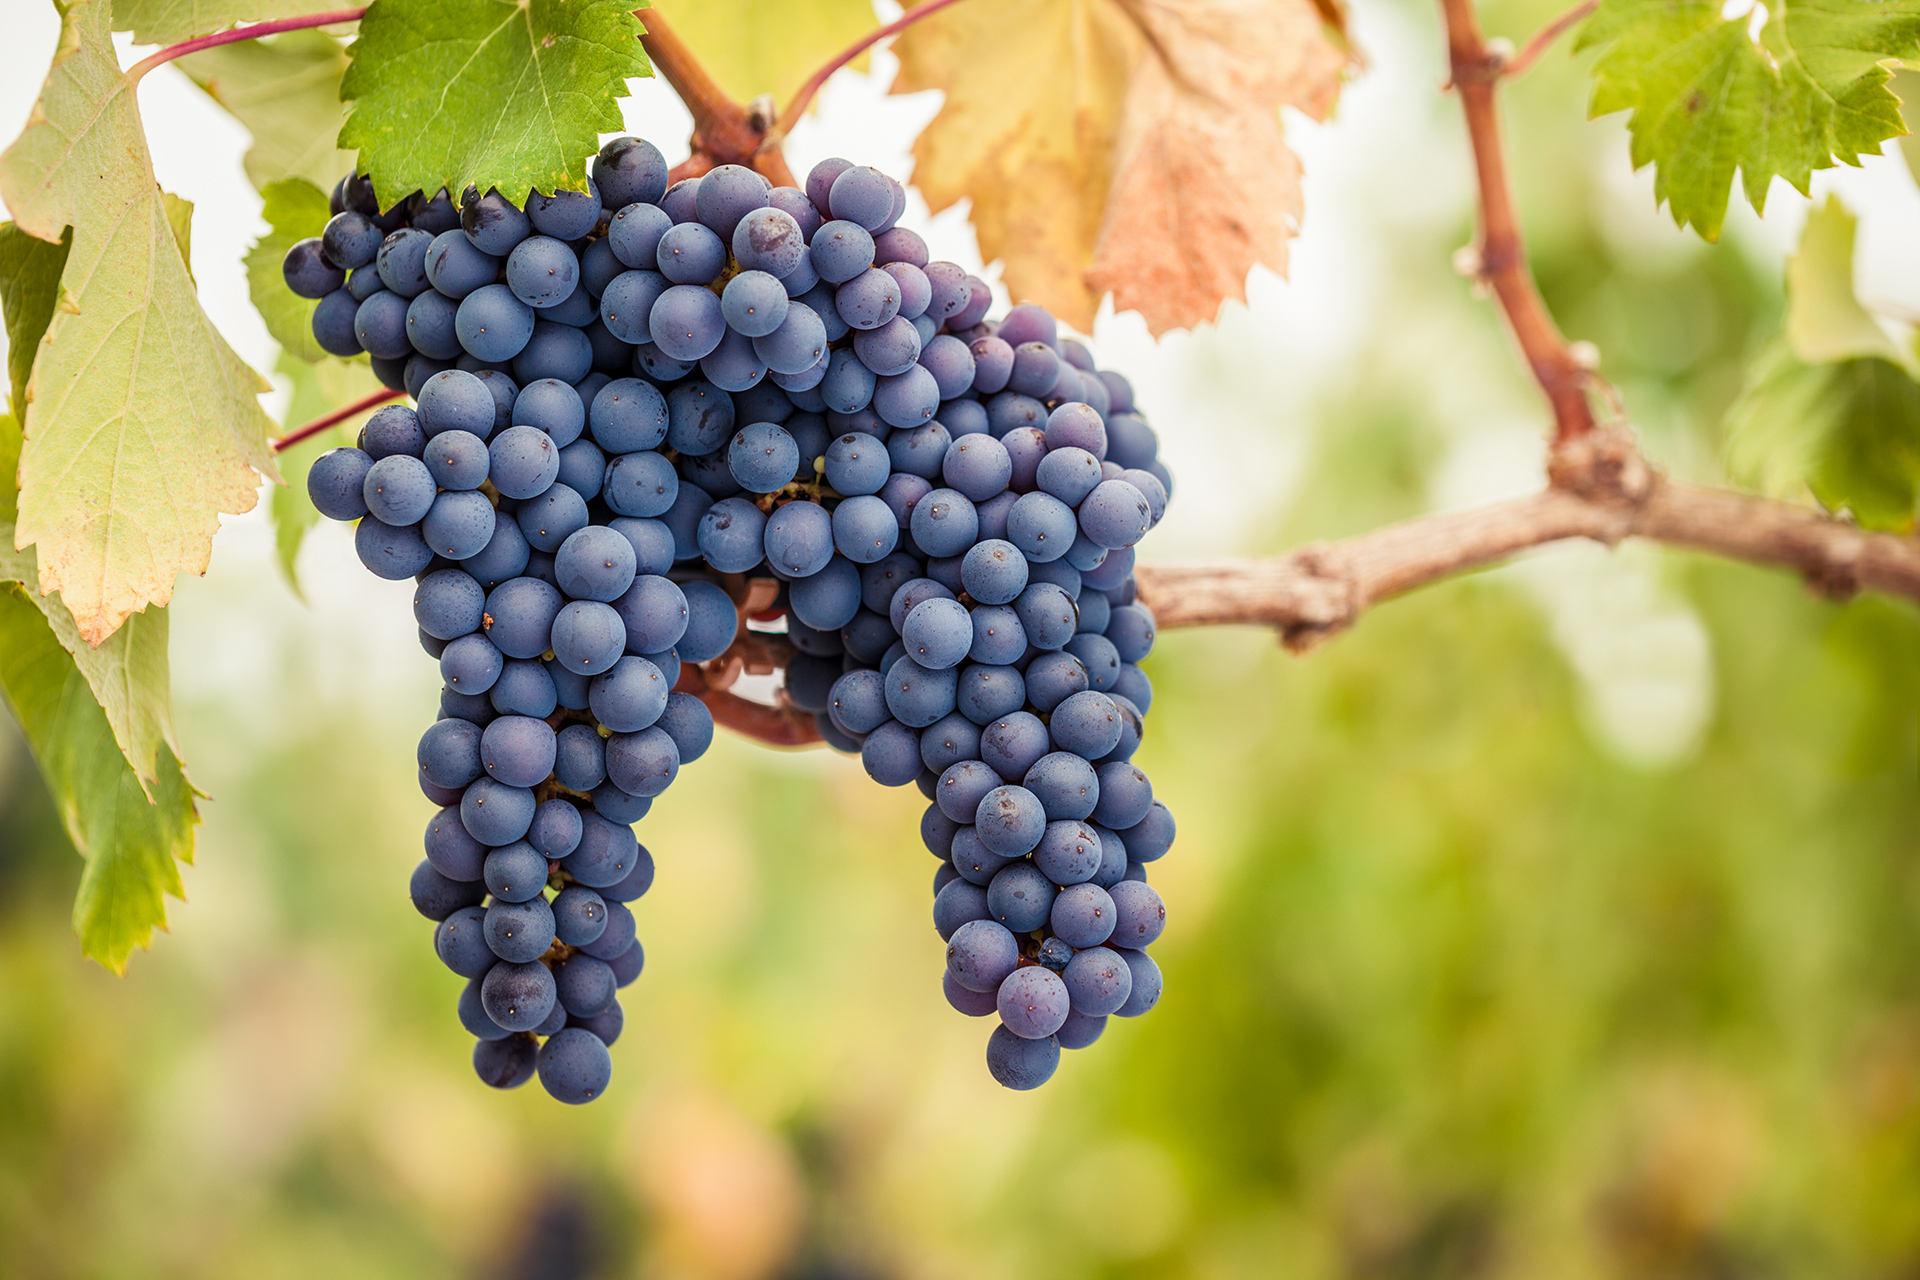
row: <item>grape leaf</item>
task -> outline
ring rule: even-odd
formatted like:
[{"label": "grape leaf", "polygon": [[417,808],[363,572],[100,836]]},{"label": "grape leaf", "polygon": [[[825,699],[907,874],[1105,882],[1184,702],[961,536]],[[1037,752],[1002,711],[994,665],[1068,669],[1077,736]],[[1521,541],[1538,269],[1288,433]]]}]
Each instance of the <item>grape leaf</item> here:
[{"label": "grape leaf", "polygon": [[1784,331],[1795,357],[1808,364],[1874,355],[1897,363],[1904,360],[1895,343],[1856,298],[1853,285],[1853,253],[1856,221],[1836,199],[1830,196],[1825,205],[1810,212],[1797,253],[1786,264],[1786,278],[1789,303]]},{"label": "grape leaf", "polygon": [[1802,362],[1784,340],[1775,340],[1756,362],[1748,387],[1728,413],[1728,467],[1740,479],[1774,494],[1790,494],[1804,487],[1829,509],[1848,509],[1864,527],[1905,531],[1912,527],[1920,484],[1920,385],[1902,366],[1876,356],[1821,363]]},{"label": "grape leaf", "polygon": [[[278,457],[286,484],[273,488],[269,500],[279,564],[284,577],[297,596],[302,594],[296,574],[296,561],[306,533],[321,518],[306,493],[306,474],[313,460],[328,449],[350,442],[359,424],[375,410],[369,410],[282,452]],[[345,404],[361,399],[382,388],[364,359],[348,361],[327,357],[315,364],[306,364],[283,353],[278,371],[289,378],[293,387],[282,425],[289,431]]]},{"label": "grape leaf", "polygon": [[250,297],[272,337],[288,352],[309,363],[328,357],[312,336],[311,319],[318,302],[298,297],[287,286],[282,268],[286,253],[296,241],[321,234],[329,217],[328,197],[303,178],[291,178],[266,185],[262,214],[270,229],[250,248],[245,259]]},{"label": "grape leaf", "polygon": [[1103,293],[1113,290],[1116,307],[1140,310],[1154,332],[1212,320],[1226,298],[1244,298],[1246,274],[1257,261],[1284,271],[1287,243],[1300,212],[1298,161],[1284,143],[1277,110],[1287,104],[1320,118],[1330,109],[1352,57],[1341,31],[1309,0],[971,0],[910,26],[893,44],[902,66],[893,91],[944,90],[943,108],[915,143],[915,181],[935,211],[968,197],[984,257],[1000,259],[1013,296],[1043,302],[1070,323],[1087,330]]},{"label": "grape leaf", "polygon": [[301,178],[325,192],[352,169],[353,157],[333,145],[345,113],[339,99],[339,84],[348,60],[342,42],[320,30],[305,30],[211,48],[176,60],[176,65],[249,130],[253,141],[244,158],[245,171],[257,190],[289,178]]},{"label": "grape leaf", "polygon": [[133,32],[136,44],[172,44],[194,36],[221,31],[243,21],[255,22],[333,12],[351,7],[345,0],[121,0],[113,6],[113,30]]},{"label": "grape leaf", "polygon": [[[59,294],[59,281],[70,250],[70,235],[53,244],[26,234],[11,223],[0,224],[0,310],[4,311],[7,337],[10,407],[16,423],[25,408],[27,383],[41,339],[53,317]],[[0,497],[5,506],[0,518],[14,520],[18,442],[4,461],[4,490]]]},{"label": "grape leaf", "polygon": [[1628,110],[1633,165],[1655,164],[1655,200],[1666,203],[1677,224],[1713,241],[1721,232],[1735,170],[1755,211],[1763,211],[1769,184],[1778,175],[1806,195],[1811,171],[1879,152],[1883,141],[1903,133],[1898,100],[1887,87],[1890,60],[1920,57],[1920,0],[1782,0],[1727,19],[1718,0],[1604,0],[1579,33],[1578,48],[1600,47],[1589,115]]},{"label": "grape leaf", "polygon": [[241,513],[253,507],[260,475],[277,476],[265,439],[272,425],[257,399],[269,386],[225,343],[199,305],[153,171],[131,85],[120,71],[109,34],[110,9],[98,0],[73,0],[64,13],[61,43],[33,117],[20,138],[0,157],[0,190],[21,229],[51,243],[72,227],[72,248],[61,279],[61,298],[28,386],[16,540],[38,546],[39,591],[60,592],[87,644],[99,644],[134,611],[169,600],[176,572],[205,570],[220,512]]},{"label": "grape leaf", "polygon": [[[877,25],[870,0],[794,0],[771,6],[756,0],[667,0],[656,5],[722,88],[742,102],[770,92],[782,106],[814,70]],[[859,66],[867,60],[864,54],[851,65]]]},{"label": "grape leaf", "polygon": [[530,188],[586,190],[587,158],[597,150],[599,133],[623,127],[616,99],[625,94],[625,78],[650,75],[632,0],[375,0],[363,16],[340,92],[351,104],[338,145],[359,151],[359,163],[385,204],[419,191],[498,187],[507,198],[520,204]]},{"label": "grape leaf", "polygon": [[[184,896],[178,862],[191,862],[197,815],[194,790],[182,774],[172,750],[164,745],[157,752],[152,803],[123,755],[78,666],[29,592],[17,584],[0,585],[0,690],[21,727],[77,851],[87,861],[74,907],[73,923],[84,953],[116,973],[123,972],[133,949],[150,945],[153,928],[166,926],[164,895]],[[164,654],[163,622],[157,636]]]}]

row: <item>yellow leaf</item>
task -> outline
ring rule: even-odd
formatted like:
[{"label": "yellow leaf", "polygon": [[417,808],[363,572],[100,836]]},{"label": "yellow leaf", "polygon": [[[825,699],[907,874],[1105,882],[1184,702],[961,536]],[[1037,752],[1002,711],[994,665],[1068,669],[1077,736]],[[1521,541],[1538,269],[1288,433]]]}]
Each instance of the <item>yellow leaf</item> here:
[{"label": "yellow leaf", "polygon": [[1829,196],[1827,202],[1809,213],[1799,247],[1785,267],[1789,303],[1784,330],[1794,355],[1803,363],[1814,364],[1874,355],[1901,364],[1904,355],[1854,295],[1853,258],[1856,220],[1836,198]]},{"label": "yellow leaf", "polygon": [[661,11],[723,89],[742,103],[769,92],[783,105],[814,70],[879,24],[869,0],[665,0],[652,6]]},{"label": "yellow leaf", "polygon": [[916,144],[916,183],[936,210],[970,197],[983,256],[1000,259],[1015,300],[1038,301],[1078,328],[1089,328],[1101,297],[1111,290],[1117,309],[1139,309],[1154,332],[1213,320],[1223,300],[1244,297],[1246,274],[1256,262],[1284,272],[1287,243],[1300,219],[1300,163],[1285,144],[1277,110],[1287,104],[1319,119],[1330,109],[1353,57],[1340,30],[1314,0],[969,0],[909,28],[893,46],[903,62],[895,92],[942,88],[947,102]]},{"label": "yellow leaf", "polygon": [[257,399],[270,386],[225,343],[198,303],[166,201],[156,183],[132,87],[119,68],[109,32],[110,10],[101,0],[74,0],[65,10],[61,45],[27,129],[0,159],[0,190],[22,231],[51,242],[73,227],[72,248],[61,278],[61,300],[34,365],[25,410],[16,546],[37,545],[40,593],[59,592],[87,644],[98,645],[135,611],[169,600],[176,573],[204,571],[220,513],[241,513],[253,507],[260,475],[278,479],[266,440],[273,426]]}]

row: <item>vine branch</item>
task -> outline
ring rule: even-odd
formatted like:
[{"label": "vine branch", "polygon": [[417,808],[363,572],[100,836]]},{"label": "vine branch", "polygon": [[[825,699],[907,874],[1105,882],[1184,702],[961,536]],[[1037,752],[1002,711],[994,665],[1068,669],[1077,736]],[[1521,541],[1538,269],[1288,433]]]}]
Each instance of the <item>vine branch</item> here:
[{"label": "vine branch", "polygon": [[1508,175],[1497,110],[1496,89],[1506,64],[1501,56],[1490,50],[1481,32],[1471,0],[1441,0],[1448,34],[1452,86],[1460,95],[1474,154],[1479,192],[1480,218],[1477,275],[1494,293],[1531,372],[1553,410],[1557,440],[1564,442],[1592,431],[1596,424],[1586,395],[1589,375],[1558,330],[1532,280]]},{"label": "vine branch", "polygon": [[657,7],[636,11],[645,29],[641,42],[656,69],[678,95],[693,117],[692,155],[669,175],[674,180],[698,176],[721,164],[739,164],[754,168],[775,185],[795,185],[794,178],[778,145],[763,146],[767,124],[724,92]]},{"label": "vine branch", "polygon": [[358,21],[365,14],[366,6],[325,13],[261,22],[191,39],[162,49],[133,65],[127,72],[128,81],[136,83],[149,72],[177,58],[206,49],[232,43],[256,39],[283,32]]}]

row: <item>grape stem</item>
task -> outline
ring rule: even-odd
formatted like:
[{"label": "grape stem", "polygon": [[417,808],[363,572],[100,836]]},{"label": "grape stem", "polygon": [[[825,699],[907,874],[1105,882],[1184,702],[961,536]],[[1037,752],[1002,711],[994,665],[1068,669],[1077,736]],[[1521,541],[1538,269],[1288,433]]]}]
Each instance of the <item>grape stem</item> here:
[{"label": "grape stem", "polygon": [[383,389],[330,412],[305,424],[271,443],[275,452],[281,452],[350,418],[403,396],[405,392],[400,389]]},{"label": "grape stem", "polygon": [[872,46],[938,11],[958,2],[958,0],[927,0],[906,11],[900,18],[865,35],[837,54],[810,76],[772,123],[761,146],[777,146],[787,134],[790,124],[799,120],[828,78]]},{"label": "grape stem", "polygon": [[1447,29],[1452,86],[1460,95],[1475,159],[1479,193],[1480,233],[1473,259],[1474,274],[1495,295],[1532,374],[1550,404],[1555,420],[1555,440],[1562,444],[1595,430],[1596,422],[1588,397],[1590,374],[1558,330],[1535,286],[1528,263],[1501,139],[1496,90],[1508,64],[1503,56],[1490,49],[1480,29],[1472,0],[1441,0]]},{"label": "grape stem", "polygon": [[1592,14],[1597,7],[1599,0],[1584,0],[1543,26],[1513,57],[1506,61],[1501,73],[1504,78],[1513,79],[1525,74],[1560,36]]},{"label": "grape stem", "polygon": [[129,83],[136,83],[152,70],[177,58],[206,49],[284,32],[358,21],[365,14],[366,6],[355,8],[257,23],[191,39],[162,49],[135,64],[126,72]]}]

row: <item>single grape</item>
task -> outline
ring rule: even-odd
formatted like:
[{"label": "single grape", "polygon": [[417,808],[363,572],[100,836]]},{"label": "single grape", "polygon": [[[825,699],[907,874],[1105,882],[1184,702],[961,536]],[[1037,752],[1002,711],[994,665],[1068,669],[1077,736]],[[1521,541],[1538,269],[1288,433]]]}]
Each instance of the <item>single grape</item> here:
[{"label": "single grape", "polygon": [[656,205],[665,193],[668,185],[668,167],[664,158],[655,146],[646,140],[623,135],[602,145],[592,165],[592,178],[599,188],[604,206],[615,210],[636,203]]},{"label": "single grape", "polygon": [[1115,953],[1122,958],[1131,975],[1131,985],[1126,1001],[1112,1012],[1118,1016],[1136,1017],[1148,1012],[1158,1002],[1163,990],[1163,979],[1159,966],[1142,950],[1120,950]]},{"label": "single grape", "polygon": [[584,1028],[568,1027],[548,1039],[541,1047],[537,1056],[537,1071],[543,1087],[557,1100],[572,1105],[584,1104],[601,1095],[611,1079],[611,1059],[603,1042]]},{"label": "single grape", "polygon": [[997,992],[997,1007],[1005,1028],[1024,1039],[1041,1040],[1050,1037],[1065,1022],[1070,1006],[1067,988],[1060,976],[1044,966],[1029,966],[1017,969],[1002,982]]},{"label": "single grape", "polygon": [[511,903],[527,902],[544,891],[548,874],[547,860],[523,840],[491,851],[485,861],[483,875],[489,892],[496,900]]},{"label": "single grape", "polygon": [[510,1034],[498,1040],[478,1039],[475,1044],[472,1059],[475,1072],[483,1083],[498,1089],[512,1089],[524,1084],[533,1076],[537,1059],[538,1045],[531,1036]]},{"label": "single grape", "polygon": [[578,1017],[592,1017],[605,1012],[615,1001],[617,985],[613,971],[604,960],[585,954],[575,954],[560,963],[553,971],[557,998],[570,1015]]},{"label": "single grape", "polygon": [[687,612],[687,625],[682,637],[672,645],[683,661],[699,664],[715,659],[730,646],[738,629],[738,615],[730,598],[717,585],[702,581],[690,581],[681,586]]},{"label": "single grape", "polygon": [[606,761],[609,781],[630,795],[652,798],[664,791],[676,777],[680,764],[677,746],[670,735],[656,725],[635,733],[616,733],[606,741]]},{"label": "single grape", "polygon": [[440,658],[442,676],[447,686],[459,692],[471,694],[485,694],[502,673],[504,661],[501,651],[483,634],[469,634],[450,642]]},{"label": "single grape", "polygon": [[1058,1066],[1060,1046],[1056,1038],[1026,1039],[1016,1035],[1003,1024],[994,1029],[987,1046],[987,1065],[994,1079],[1007,1088],[1024,1091],[1037,1088],[1051,1078]]},{"label": "single grape", "polygon": [[576,241],[592,233],[602,214],[602,195],[591,175],[586,191],[557,190],[550,194],[530,190],[526,202],[525,211],[535,231],[559,241]]},{"label": "single grape", "polygon": [[1126,879],[1108,889],[1115,907],[1114,945],[1142,950],[1157,940],[1165,928],[1166,912],[1164,903],[1156,891],[1142,881]]},{"label": "single grape", "polygon": [[482,977],[497,961],[483,936],[484,910],[476,905],[458,909],[440,922],[435,931],[434,942],[436,954],[449,969],[460,976],[468,978]]},{"label": "single grape", "polygon": [[1049,923],[1056,936],[1073,948],[1084,949],[1100,946],[1113,935],[1117,914],[1115,902],[1106,889],[1089,882],[1079,882],[1062,889],[1055,899],[1050,912]]},{"label": "single grape", "polygon": [[968,990],[979,992],[995,991],[1016,969],[1019,959],[1018,943],[1013,934],[1004,926],[990,919],[974,919],[961,924],[952,933],[947,944],[947,971],[959,985]]}]

